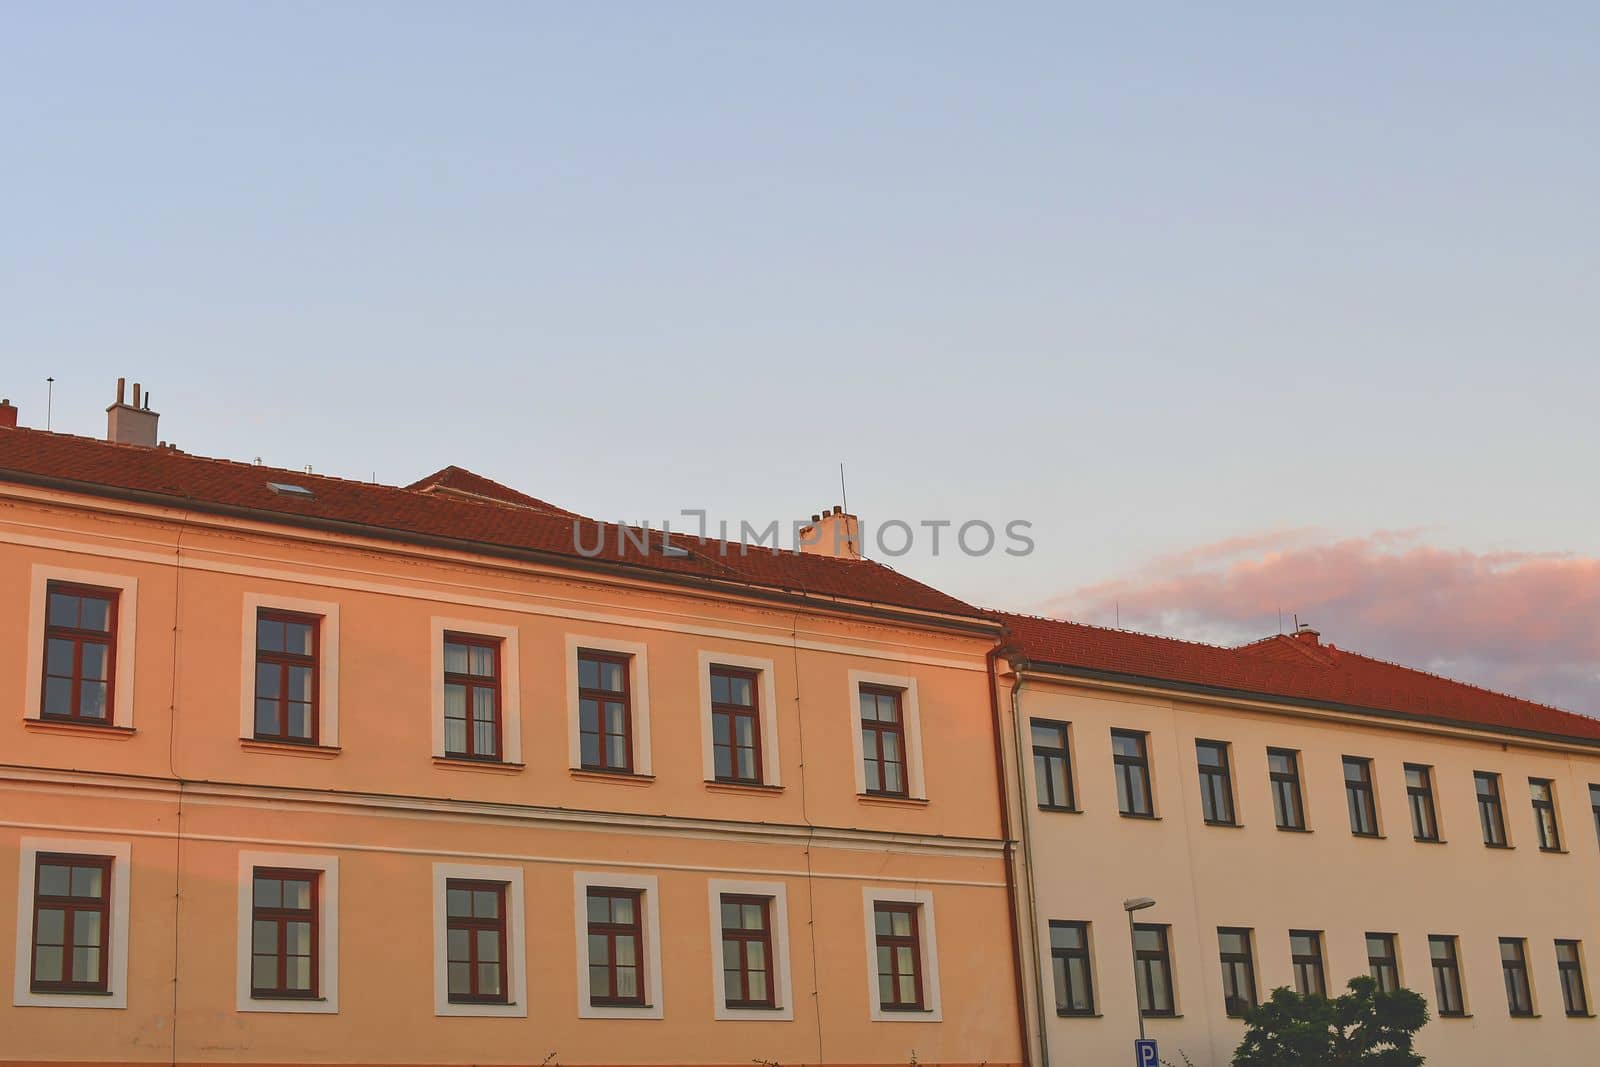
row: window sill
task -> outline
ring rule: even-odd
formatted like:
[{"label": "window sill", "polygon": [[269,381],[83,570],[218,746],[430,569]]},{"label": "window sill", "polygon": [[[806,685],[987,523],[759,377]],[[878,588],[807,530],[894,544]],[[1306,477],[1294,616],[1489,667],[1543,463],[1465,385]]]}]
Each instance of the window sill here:
[{"label": "window sill", "polygon": [[1564,855],[1569,854],[1569,850],[1562,848],[1548,848],[1542,847],[1538,850],[1544,854]]},{"label": "window sill", "polygon": [[1444,845],[1448,843],[1447,840],[1440,838],[1414,838],[1413,839],[1415,843],[1429,845]]},{"label": "window sill", "polygon": [[1148,1021],[1159,1020],[1169,1020],[1184,1019],[1183,1013],[1161,1013],[1157,1014],[1149,1013],[1144,1013],[1143,1018]]},{"label": "window sill", "polygon": [[1596,1019],[1597,1015],[1593,1013],[1566,1013],[1565,1018],[1576,1020],[1591,1019]]},{"label": "window sill", "polygon": [[23,723],[26,729],[47,733],[62,733],[104,737],[122,740],[130,738],[137,732],[135,728],[110,725],[99,725],[58,720],[26,718]]},{"label": "window sill", "polygon": [[1464,1012],[1450,1013],[1439,1012],[1437,1016],[1440,1020],[1447,1019],[1468,1019],[1475,1018],[1473,1014]]},{"label": "window sill", "polygon": [[[656,776],[629,772],[597,770],[578,768],[569,768],[570,775],[575,779],[638,786],[653,785]],[[618,1007],[618,1005],[595,1005],[599,1007]],[[627,1005],[638,1009],[639,1005]]]},{"label": "window sill", "polygon": [[1300,827],[1278,826],[1275,828],[1281,832],[1301,834],[1309,834],[1315,832],[1307,827]]},{"label": "window sill", "polygon": [[1508,1017],[1514,1020],[1537,1020],[1543,1017],[1541,1014],[1531,1013],[1511,1013]]},{"label": "window sill", "polygon": [[741,795],[781,795],[784,791],[784,786],[761,783],[746,783],[711,780],[707,780],[703,783],[708,792],[717,792]]},{"label": "window sill", "polygon": [[328,998],[321,996],[309,997],[305,996],[283,995],[274,995],[251,993],[250,1001],[277,1004],[295,1004],[300,1003],[309,1004],[326,1003]]},{"label": "window sill", "polygon": [[247,738],[241,738],[241,748],[247,751],[268,752],[317,758],[332,758],[339,755],[342,751],[340,747],[308,744],[284,741],[262,740]]},{"label": "window sill", "polygon": [[1063,814],[1084,814],[1083,809],[1075,807],[1071,807],[1056,805],[1048,805],[1040,804],[1036,806],[1040,811]]},{"label": "window sill", "polygon": [[1204,825],[1211,827],[1229,829],[1244,829],[1244,824],[1237,822],[1230,822],[1203,820]]},{"label": "window sill", "polygon": [[30,987],[29,994],[33,996],[64,997],[86,997],[90,998],[97,997],[109,997],[115,994],[110,990],[83,990],[38,988]]},{"label": "window sill", "polygon": [[1161,817],[1154,814],[1127,812],[1118,811],[1121,818],[1151,822],[1158,821],[1162,821]]},{"label": "window sill", "polygon": [[[497,772],[504,773],[517,773],[525,770],[525,764],[505,761],[497,761],[435,755],[432,759],[433,765],[442,769]],[[505,1002],[481,1002],[502,1004]]]},{"label": "window sill", "polygon": [[1387,839],[1386,835],[1378,833],[1359,833],[1352,831],[1351,836],[1354,839],[1381,841]]},{"label": "window sill", "polygon": [[1055,1013],[1057,1017],[1069,1019],[1098,1019],[1104,1017],[1102,1013],[1094,1012],[1077,1012],[1063,1011],[1058,1009]]},{"label": "window sill", "polygon": [[1515,849],[1515,845],[1505,844],[1497,844],[1485,842],[1484,848],[1499,851],[1510,851]]},{"label": "window sill", "polygon": [[859,802],[893,806],[926,807],[929,803],[928,798],[923,798],[904,796],[893,796],[867,793],[857,794]]}]

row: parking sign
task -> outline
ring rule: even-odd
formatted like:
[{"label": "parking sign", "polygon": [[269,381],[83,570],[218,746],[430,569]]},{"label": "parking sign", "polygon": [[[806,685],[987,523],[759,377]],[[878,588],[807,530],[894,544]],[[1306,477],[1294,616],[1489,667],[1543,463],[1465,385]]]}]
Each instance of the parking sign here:
[{"label": "parking sign", "polygon": [[1140,1039],[1135,1042],[1136,1056],[1136,1067],[1159,1067],[1159,1059],[1157,1047],[1157,1042],[1153,1039]]}]

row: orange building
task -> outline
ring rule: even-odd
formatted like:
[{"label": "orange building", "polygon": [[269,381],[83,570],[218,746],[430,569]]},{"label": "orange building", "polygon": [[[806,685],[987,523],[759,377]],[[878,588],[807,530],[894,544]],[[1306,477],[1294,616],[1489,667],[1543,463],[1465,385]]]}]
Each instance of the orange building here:
[{"label": "orange building", "polygon": [[1000,626],[973,608],[856,555],[845,514],[822,515],[815,551],[784,552],[601,525],[452,466],[407,487],[382,486],[188,455],[157,443],[156,418],[136,390],[109,409],[109,442],[16,428],[16,409],[0,405],[0,674],[11,712],[0,723],[0,915],[0,960],[14,961],[11,996],[0,1002],[0,1060],[155,1063],[1008,1064],[1023,1058],[1008,856],[988,658]]}]

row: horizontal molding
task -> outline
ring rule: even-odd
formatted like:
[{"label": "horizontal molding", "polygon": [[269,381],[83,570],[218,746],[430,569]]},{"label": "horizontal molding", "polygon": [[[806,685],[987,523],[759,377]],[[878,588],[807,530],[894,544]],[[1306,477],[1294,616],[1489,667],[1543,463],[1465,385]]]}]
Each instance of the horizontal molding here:
[{"label": "horizontal molding", "polygon": [[760,844],[786,844],[856,851],[978,859],[1001,859],[1005,849],[1001,840],[772,822],[752,822],[486,802],[427,797],[276,786],[233,784],[0,765],[0,787],[21,791],[66,792],[121,799],[155,800],[192,805],[252,808],[277,812],[293,811],[488,825],[525,825],[584,832]]},{"label": "horizontal molding", "polygon": [[[550,604],[506,599],[504,589],[494,595],[466,590],[486,587],[461,587],[439,590],[397,584],[380,576],[356,577],[197,557],[197,551],[221,557],[229,553],[213,548],[186,551],[180,559],[174,551],[119,548],[58,536],[39,536],[0,528],[0,541],[16,545],[185,570],[225,574],[262,580],[396,597],[430,603],[692,635],[716,639],[800,649],[975,672],[987,670],[983,657],[992,643],[988,637],[975,637],[985,643],[968,658],[908,651],[902,646],[873,647],[805,637],[776,627],[769,633],[730,629],[725,621],[706,614],[661,618],[621,613],[622,605],[613,605],[617,610],[598,610],[587,602],[535,594]],[[522,577],[539,577],[568,581],[591,581],[593,576],[541,570],[516,572]],[[476,560],[443,560],[465,566],[484,565]],[[651,588],[656,595],[669,596],[678,591]],[[239,554],[238,559],[260,560],[260,556]],[[354,575],[373,573],[338,568]],[[890,623],[874,620],[876,625],[892,628]],[[746,605],[771,610],[772,605]],[[439,579],[429,577],[429,582],[444,585]]]}]

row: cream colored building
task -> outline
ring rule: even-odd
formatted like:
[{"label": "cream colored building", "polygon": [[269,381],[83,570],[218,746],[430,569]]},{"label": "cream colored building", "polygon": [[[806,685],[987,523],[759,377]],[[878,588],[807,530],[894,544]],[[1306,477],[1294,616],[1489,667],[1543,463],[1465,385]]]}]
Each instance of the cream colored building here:
[{"label": "cream colored building", "polygon": [[[1309,630],[1232,650],[1009,615],[998,697],[1016,713],[1009,764],[1024,799],[1015,812],[1026,838],[1022,923],[1034,933],[1029,971],[1039,979],[1028,1010],[1035,1056],[1055,1067],[1133,1062],[1135,976],[1126,899],[1154,897],[1155,906],[1139,911],[1146,1028],[1168,1062],[1227,1065],[1245,1027],[1227,1011],[1229,995],[1263,999],[1274,987],[1316,982],[1313,954],[1333,995],[1353,976],[1382,970],[1425,997],[1435,1017],[1420,1034],[1429,1064],[1490,1067],[1535,1062],[1600,1063],[1600,1031],[1590,985],[1600,939],[1600,723],[1338,650]],[[1479,776],[1498,785],[1504,830],[1480,817]],[[1170,998],[1160,991],[1162,967],[1171,969]],[[1446,965],[1453,948],[1460,995]]]}]

